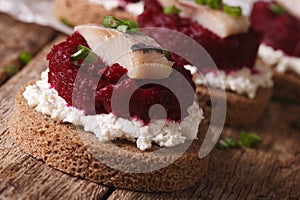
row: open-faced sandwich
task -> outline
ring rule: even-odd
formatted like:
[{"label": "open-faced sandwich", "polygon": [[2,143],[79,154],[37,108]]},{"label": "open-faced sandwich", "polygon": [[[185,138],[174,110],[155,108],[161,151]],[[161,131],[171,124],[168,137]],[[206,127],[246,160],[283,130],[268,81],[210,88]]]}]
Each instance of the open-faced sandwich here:
[{"label": "open-faced sandwich", "polygon": [[[94,23],[99,24],[104,16],[111,15],[117,18],[122,19],[130,19],[135,20],[139,14],[143,13],[144,7],[144,0],[55,0],[54,2],[55,14],[57,18],[66,22],[70,25],[74,26],[75,25],[79,25],[89,23]],[[159,0],[160,4],[164,6],[168,6],[174,0]]]},{"label": "open-faced sandwich", "polygon": [[114,27],[109,28],[92,25],[83,25],[75,27],[75,32],[63,42],[53,46],[47,57],[49,64],[47,70],[43,72],[40,80],[24,86],[17,95],[13,116],[10,121],[10,132],[16,135],[16,143],[22,147],[25,151],[55,168],[72,175],[107,185],[141,191],[170,191],[185,188],[194,184],[206,173],[208,157],[199,158],[199,151],[208,126],[207,120],[203,119],[204,114],[195,97],[195,86],[192,80],[192,75],[182,66],[178,65],[166,57],[163,48],[154,40],[148,36],[133,29],[137,28],[137,24],[129,20],[118,20],[113,17],[105,17],[103,22],[105,26]]},{"label": "open-faced sandwich", "polygon": [[262,42],[259,48],[259,58],[263,64],[271,67],[274,71],[275,95],[279,95],[283,98],[295,102],[300,103],[300,1],[295,0],[279,0],[277,1],[267,1],[269,2],[262,1],[255,3],[251,15],[251,19],[254,29],[255,29],[263,34]]},{"label": "open-faced sandwich", "polygon": [[[262,114],[272,92],[272,72],[266,67],[256,62],[257,58],[257,52],[260,41],[260,35],[253,31],[248,18],[243,16],[240,8],[225,5],[220,1],[194,1],[174,0],[173,9],[164,8],[155,0],[144,0],[145,4],[144,13],[137,18],[141,27],[164,27],[178,31],[187,35],[192,38],[204,47],[218,67],[219,71],[211,70],[211,66],[197,66],[199,70],[182,59],[171,53],[171,57],[177,61],[182,61],[186,68],[190,69],[194,75],[194,80],[197,85],[197,91],[199,98],[201,104],[204,98],[209,102],[210,97],[207,85],[215,89],[216,94],[219,89],[225,89],[227,96],[227,110],[226,123],[230,125],[235,125],[242,126],[252,124],[256,122]],[[172,41],[180,45],[182,41]]]},{"label": "open-faced sandwich", "polygon": [[95,23],[99,24],[104,16],[111,15],[121,19],[136,19],[137,16],[143,12],[143,7],[144,5],[143,0],[55,0],[54,2],[55,14],[58,19],[66,21],[71,26],[89,23]]}]

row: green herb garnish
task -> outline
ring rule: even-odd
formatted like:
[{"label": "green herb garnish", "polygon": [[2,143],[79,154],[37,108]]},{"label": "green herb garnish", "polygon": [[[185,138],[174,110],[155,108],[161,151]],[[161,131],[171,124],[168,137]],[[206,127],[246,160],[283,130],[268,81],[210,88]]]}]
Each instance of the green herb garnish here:
[{"label": "green herb garnish", "polygon": [[180,13],[180,9],[179,9],[174,5],[170,5],[172,6],[165,7],[163,11],[165,15],[166,14],[168,15],[171,14],[179,14]]},{"label": "green herb garnish", "polygon": [[26,51],[24,51],[20,53],[19,58],[20,62],[25,65],[26,64],[30,62],[32,58],[31,54]]},{"label": "green herb garnish", "polygon": [[163,53],[168,60],[170,59],[170,54],[169,50],[165,49],[161,50],[163,51]]},{"label": "green herb garnish", "polygon": [[129,26],[125,25],[119,25],[116,29],[123,32],[128,32],[130,30]]},{"label": "green herb garnish", "polygon": [[196,3],[201,5],[205,5],[206,4],[206,0],[194,0],[195,2]]},{"label": "green herb garnish", "polygon": [[5,72],[9,78],[10,77],[11,77],[17,73],[19,72],[17,71],[19,71],[17,67],[13,65],[10,65],[5,68]]},{"label": "green herb garnish", "polygon": [[235,6],[233,6],[223,5],[223,11],[229,15],[233,17],[237,17],[242,15],[242,11],[241,7]]},{"label": "green herb garnish", "polygon": [[262,143],[262,138],[258,135],[255,133],[251,133],[241,132],[239,140],[239,144],[244,147],[256,147],[260,144]]},{"label": "green herb garnish", "polygon": [[239,141],[233,140],[235,139],[229,138],[221,139],[217,145],[215,146],[219,149],[224,150],[231,148],[251,147],[250,148],[256,147],[263,142],[260,136],[255,133],[251,133],[241,132],[239,137]]},{"label": "green herb garnish", "polygon": [[291,126],[295,129],[300,130],[300,115],[296,120],[292,122]]},{"label": "green herb garnish", "polygon": [[222,3],[222,0],[206,0],[206,3],[204,3],[210,7],[210,8],[215,9],[219,9]]},{"label": "green herb garnish", "polygon": [[[224,12],[233,17],[237,17],[241,15],[242,15],[242,11],[241,7],[237,6],[233,6],[223,5],[222,8]],[[194,0],[195,2],[196,3],[202,5],[206,5],[213,9],[218,9],[220,8],[222,4],[222,0]]]},{"label": "green herb garnish", "polygon": [[78,51],[70,56],[71,61],[75,62],[73,63],[77,65],[78,65],[78,61],[82,60],[83,61],[90,63],[97,63],[98,61],[98,56],[90,49],[82,45],[79,45],[78,47]]},{"label": "green herb garnish", "polygon": [[137,23],[138,22],[136,22],[132,20],[119,20],[116,18],[112,16],[104,16],[102,22],[103,26],[107,28],[112,28],[125,32],[129,32],[129,31],[133,32],[137,32],[139,31],[139,27]]},{"label": "green herb garnish", "polygon": [[117,28],[120,24],[121,26],[121,21],[112,16],[104,16],[103,20],[102,21],[103,26],[110,28]]},{"label": "green herb garnish", "polygon": [[287,13],[285,9],[277,4],[276,3],[272,3],[270,7],[270,8],[275,14],[279,15]]},{"label": "green herb garnish", "polygon": [[240,146],[240,144],[238,142],[231,138],[224,138],[226,139],[221,139],[217,145],[216,147],[219,149],[224,150],[228,149],[229,148],[239,148]]},{"label": "green herb garnish", "polygon": [[66,26],[71,27],[71,25],[67,19],[63,17],[61,19],[60,17],[60,22]]},{"label": "green herb garnish", "polygon": [[139,27],[138,23],[132,20],[121,20],[121,25],[124,25],[129,26],[130,29],[138,29]]}]

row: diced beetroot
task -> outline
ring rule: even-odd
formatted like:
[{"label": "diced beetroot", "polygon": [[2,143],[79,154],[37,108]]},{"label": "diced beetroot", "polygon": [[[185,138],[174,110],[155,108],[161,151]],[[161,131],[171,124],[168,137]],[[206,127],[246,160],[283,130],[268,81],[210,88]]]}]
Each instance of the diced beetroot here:
[{"label": "diced beetroot", "polygon": [[[117,64],[110,66],[106,66],[102,63],[100,57],[98,63],[84,63],[84,65],[76,66],[70,59],[70,55],[76,52],[79,44],[89,47],[80,33],[76,32],[65,40],[66,41],[54,46],[51,51],[47,56],[47,60],[49,60],[49,66],[48,81],[58,92],[61,97],[64,98],[69,105],[85,111],[85,114],[89,115],[105,113],[113,113],[120,117],[128,118],[132,117],[136,117],[147,123],[153,118],[158,119],[165,117],[159,113],[154,113],[154,116],[149,116],[149,110],[152,105],[159,104],[165,108],[168,119],[178,121],[187,115],[187,107],[193,104],[195,86],[190,72],[181,67],[174,65],[174,71],[169,78],[157,81],[155,84],[144,84],[145,80],[136,80],[130,79],[126,74],[128,70]],[[186,87],[191,87],[191,92],[187,92]],[[179,73],[175,73],[176,69]],[[187,81],[188,85],[185,84]]]},{"label": "diced beetroot", "polygon": [[[244,67],[248,67],[250,68],[254,66],[260,41],[260,35],[255,32],[251,29],[248,33],[244,33],[231,36],[227,38],[221,38],[199,24],[199,23],[188,18],[182,18],[176,14],[167,15],[163,13],[163,9],[157,0],[145,0],[144,13],[138,16],[138,22],[141,27],[165,27],[185,34],[201,44],[210,55],[216,64],[220,69],[227,70],[238,69]],[[188,63],[182,58],[171,52],[171,58],[179,65]],[[172,40],[171,42],[178,43],[179,46],[182,41],[178,40],[176,41]],[[156,34],[152,32],[148,34]]]},{"label": "diced beetroot", "polygon": [[[118,116],[123,118],[127,118],[127,119],[134,115],[133,113],[130,113],[130,105],[133,104],[138,104],[141,102],[130,102],[130,99],[135,90],[139,89],[138,88],[136,84],[135,80],[129,78],[124,80],[119,84],[115,85],[113,92],[113,93],[111,100],[112,112],[113,113]],[[140,119],[144,120],[144,113],[148,112],[144,109],[148,108],[144,107],[143,106],[143,110],[141,110],[142,115],[139,116]],[[146,123],[149,120],[145,120]]]},{"label": "diced beetroot", "polygon": [[81,110],[84,110],[86,115],[92,115],[96,114],[95,105],[94,98],[95,100],[94,94],[96,90],[97,82],[95,79],[91,79],[87,76],[83,75],[81,75],[79,79],[78,77],[74,85],[70,85],[69,87],[73,87],[73,90],[71,94],[72,98],[72,105],[77,108]]},{"label": "diced beetroot", "polygon": [[266,2],[260,1],[255,3],[251,14],[251,22],[255,30],[262,33],[263,35],[262,43],[266,44],[276,50],[281,50],[288,55],[296,57],[300,57],[300,21],[291,15],[287,13],[277,14],[271,10],[271,4],[274,2]]},{"label": "diced beetroot", "polygon": [[105,68],[105,70],[103,74],[103,77],[100,78],[103,80],[109,80],[110,83],[115,84],[120,80],[120,78],[124,76],[125,74],[126,76],[127,70],[118,64],[116,64],[118,63],[114,64],[110,67]]},{"label": "diced beetroot", "polygon": [[49,61],[49,70],[50,70],[48,74],[49,80],[48,80],[51,85],[54,86],[60,96],[64,98],[69,105],[72,105],[72,93],[73,87],[69,86],[74,84],[78,69],[70,60],[70,56],[76,52],[79,44],[83,45],[88,46],[86,42],[82,36],[76,31],[74,34],[68,37],[66,41],[59,44],[53,46],[50,52],[47,56],[47,60]]},{"label": "diced beetroot", "polygon": [[[104,87],[99,89],[96,91],[95,100],[97,103],[98,104],[102,104],[103,108],[104,106],[105,112],[103,113],[108,113],[112,112],[111,103],[111,99],[114,88],[115,87],[111,84],[108,84],[108,85]],[[97,109],[97,114],[101,114],[103,112],[99,112]],[[101,107],[100,105],[97,106]]]}]

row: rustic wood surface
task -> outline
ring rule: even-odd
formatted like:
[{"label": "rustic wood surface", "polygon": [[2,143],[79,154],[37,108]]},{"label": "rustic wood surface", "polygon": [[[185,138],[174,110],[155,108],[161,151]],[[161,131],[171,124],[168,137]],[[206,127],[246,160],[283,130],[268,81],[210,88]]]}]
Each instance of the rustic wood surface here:
[{"label": "rustic wood surface", "polygon": [[38,161],[22,151],[21,149],[14,144],[14,140],[8,130],[8,120],[12,113],[13,105],[16,92],[22,85],[30,81],[38,79],[42,71],[46,69],[47,65],[45,58],[45,56],[53,44],[62,41],[63,37],[59,37],[48,45],[22,70],[18,74],[3,85],[0,89],[1,102],[0,107],[1,124],[0,127],[0,157],[1,161],[0,170],[0,199],[22,199],[26,198],[33,199],[38,199],[42,197],[44,199],[98,199],[104,196],[108,192],[110,191],[108,187],[102,186],[98,184],[79,179],[62,173],[45,165],[42,161]]},{"label": "rustic wood surface", "polygon": [[[125,190],[117,190],[111,194],[110,199],[119,199],[119,197],[124,197],[130,199],[300,199],[300,148],[299,144],[300,138],[300,132],[290,128],[290,123],[300,115],[300,107],[288,105],[271,104],[268,108],[262,120],[254,127],[250,131],[254,131],[263,137],[263,145],[256,149],[252,149],[246,148],[238,150],[236,149],[224,151],[215,149],[212,153],[209,168],[208,175],[203,178],[200,183],[193,187],[183,191],[179,191],[171,194],[146,194],[135,192],[129,192]],[[237,138],[240,130],[229,128],[224,129],[223,137],[231,136]]]},{"label": "rustic wood surface", "polygon": [[[19,73],[0,86],[0,199],[300,199],[300,131],[292,128],[290,124],[300,115],[300,106],[286,104],[270,103],[263,117],[257,125],[247,129],[246,131],[254,131],[263,137],[263,144],[257,149],[246,148],[223,151],[215,149],[211,154],[208,174],[196,185],[186,190],[169,193],[143,193],[111,188],[73,177],[51,168],[27,154],[14,144],[14,140],[8,130],[8,120],[11,115],[16,91],[24,84],[29,81],[37,80],[47,65],[45,57],[52,44],[61,41],[65,37],[59,36],[54,40],[55,32],[48,28],[25,24],[16,21],[5,15],[0,14],[0,30],[6,30],[5,25],[14,24],[14,31],[20,30],[33,35],[45,33],[44,41],[34,40],[40,44],[36,46],[25,42],[21,48],[18,39],[7,37],[6,42],[12,50],[7,52],[0,49],[3,58],[12,52],[16,55],[24,49],[34,48],[33,52],[39,52],[29,64],[25,66]],[[232,128],[224,128],[223,137],[238,137],[240,130]],[[41,46],[46,46],[41,50]]]},{"label": "rustic wood surface", "polygon": [[49,42],[49,40],[55,36],[55,31],[50,28],[46,27],[42,27],[34,24],[29,24],[21,23],[4,14],[0,14],[0,44],[1,42],[0,51],[0,55],[2,55],[0,62],[0,86],[8,77],[5,72],[5,68],[10,65],[14,65],[18,69],[22,69],[23,65],[18,58],[21,52],[25,51],[31,54],[31,55],[35,55],[39,50]]}]

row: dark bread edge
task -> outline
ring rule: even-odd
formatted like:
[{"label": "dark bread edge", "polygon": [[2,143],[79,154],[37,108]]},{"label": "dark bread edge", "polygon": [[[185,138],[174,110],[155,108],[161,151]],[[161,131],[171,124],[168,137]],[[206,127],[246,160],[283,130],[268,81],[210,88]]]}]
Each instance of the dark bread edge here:
[{"label": "dark bread edge", "polygon": [[[117,170],[107,166],[95,158],[87,149],[81,140],[80,133],[84,133],[89,138],[95,137],[94,134],[78,130],[74,125],[62,123],[44,115],[29,107],[26,100],[22,94],[26,86],[25,86],[17,93],[13,116],[10,120],[10,133],[14,135],[17,144],[26,152],[39,159],[44,161],[48,165],[71,175],[106,185],[121,188],[149,192],[159,191],[163,192],[167,192],[186,188],[193,185],[200,180],[201,177],[207,173],[208,156],[199,160],[198,153],[208,126],[201,122],[199,140],[195,140],[185,154],[184,154],[173,163],[166,167],[155,171],[144,173],[131,173]],[[115,159],[118,164],[120,157],[124,156],[114,145],[103,143],[99,146],[95,146],[95,151],[101,151],[107,157],[111,159]],[[135,161],[142,158],[148,159],[159,162],[172,156],[173,155],[157,156],[149,156],[147,152],[143,155],[132,158]],[[138,151],[134,144],[120,146],[128,152],[128,156],[133,156],[129,153]]]}]

